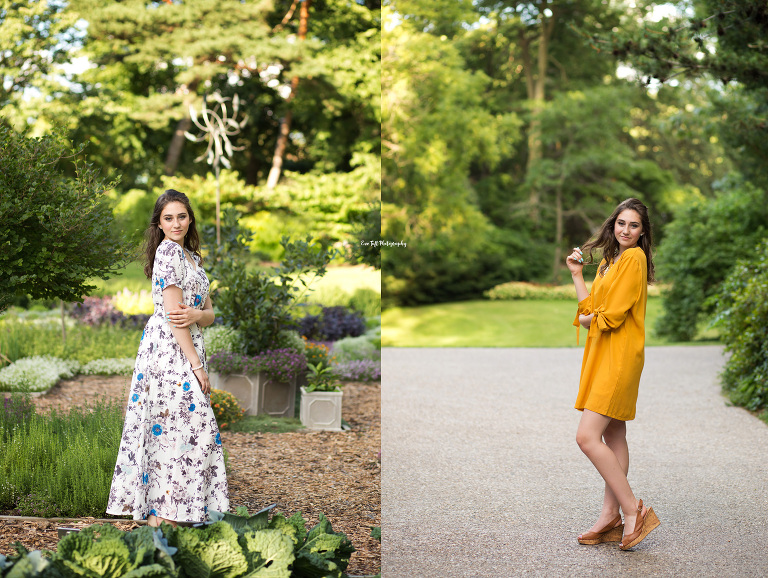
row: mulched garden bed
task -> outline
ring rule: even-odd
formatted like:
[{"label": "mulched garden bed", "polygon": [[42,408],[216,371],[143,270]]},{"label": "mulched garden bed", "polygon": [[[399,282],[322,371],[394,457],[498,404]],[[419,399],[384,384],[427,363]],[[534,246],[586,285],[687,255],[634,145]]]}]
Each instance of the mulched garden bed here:
[{"label": "mulched garden bed", "polygon": [[[259,434],[222,432],[223,443],[229,452],[230,507],[246,506],[252,513],[277,503],[275,510],[288,515],[300,510],[311,526],[317,522],[320,513],[326,514],[335,531],[345,532],[356,548],[347,571],[352,575],[375,575],[380,569],[380,543],[370,536],[372,526],[380,526],[380,457],[381,437],[380,414],[380,385],[349,382],[344,387],[343,416],[352,428],[344,432],[317,432],[308,430],[286,433],[263,433]],[[69,406],[103,398],[125,403],[130,382],[128,377],[79,376],[61,382],[46,394],[34,399],[38,412],[56,407],[66,410]],[[94,522],[87,519],[76,522],[33,521],[0,519],[0,552],[7,555],[15,551],[11,545],[17,540],[30,549],[56,549],[58,526],[82,527]],[[123,530],[134,528],[136,523],[122,521],[115,524]]]}]

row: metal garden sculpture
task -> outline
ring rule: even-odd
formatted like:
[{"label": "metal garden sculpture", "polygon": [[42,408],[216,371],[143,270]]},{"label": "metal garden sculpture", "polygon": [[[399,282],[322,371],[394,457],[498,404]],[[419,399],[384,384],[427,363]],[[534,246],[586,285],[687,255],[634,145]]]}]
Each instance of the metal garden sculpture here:
[{"label": "metal garden sculpture", "polygon": [[[205,158],[208,164],[212,165],[216,179],[216,228],[217,246],[221,244],[220,235],[220,164],[229,169],[231,165],[227,157],[232,157],[234,151],[243,150],[244,146],[238,147],[233,146],[229,138],[240,133],[249,118],[245,114],[239,123],[235,120],[238,114],[240,101],[236,93],[232,98],[222,96],[218,91],[209,96],[205,95],[199,120],[194,106],[190,106],[190,116],[192,121],[202,132],[197,136],[185,131],[185,137],[194,142],[208,141],[208,146],[204,153],[193,161],[198,162]],[[226,103],[231,100],[232,105],[231,116]],[[209,108],[209,101],[215,102],[213,108]]]}]

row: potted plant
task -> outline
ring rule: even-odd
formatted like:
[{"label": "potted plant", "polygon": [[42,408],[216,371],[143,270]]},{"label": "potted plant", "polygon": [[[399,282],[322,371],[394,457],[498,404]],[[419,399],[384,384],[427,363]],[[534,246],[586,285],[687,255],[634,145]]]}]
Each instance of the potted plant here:
[{"label": "potted plant", "polygon": [[266,351],[256,356],[247,356],[242,354],[227,352],[219,352],[210,356],[209,361],[211,386],[231,393],[237,397],[247,415],[267,414],[274,417],[295,417],[296,379],[306,363],[304,355],[292,349],[276,349]]},{"label": "potted plant", "polygon": [[300,413],[300,419],[303,425],[309,429],[333,431],[342,431],[341,424],[342,396],[341,386],[331,367],[309,363],[306,376],[307,382],[306,387],[301,387]]}]

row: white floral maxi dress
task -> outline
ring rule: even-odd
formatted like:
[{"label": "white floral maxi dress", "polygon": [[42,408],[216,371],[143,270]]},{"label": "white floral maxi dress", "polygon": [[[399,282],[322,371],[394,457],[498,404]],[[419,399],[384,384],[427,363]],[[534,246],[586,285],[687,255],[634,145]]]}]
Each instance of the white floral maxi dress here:
[{"label": "white floral maxi dress", "polygon": [[[203,394],[189,362],[175,338],[165,317],[162,290],[172,284],[182,288],[184,304],[202,309],[208,295],[209,281],[198,261],[197,269],[185,258],[181,245],[165,239],[157,248],[153,269],[152,290],[154,313],[146,324],[139,347],[129,395],[126,417],[106,513],[114,515],[132,515],[135,520],[154,515],[175,521],[198,522],[206,520],[208,510],[227,511],[229,507],[228,490],[220,435],[208,396]],[[207,366],[203,337],[199,327],[193,323],[189,328],[200,360]]]}]

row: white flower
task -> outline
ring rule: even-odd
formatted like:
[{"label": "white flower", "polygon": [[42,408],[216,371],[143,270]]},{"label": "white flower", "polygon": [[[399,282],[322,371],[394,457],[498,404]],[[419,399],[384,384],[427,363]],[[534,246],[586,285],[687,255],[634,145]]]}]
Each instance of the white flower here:
[{"label": "white flower", "polygon": [[135,365],[135,358],[104,358],[91,361],[81,367],[80,372],[85,375],[131,375]]},{"label": "white flower", "polygon": [[43,392],[48,390],[61,379],[72,377],[80,368],[80,364],[75,360],[64,360],[51,356],[46,355],[19,359],[14,363],[0,370],[0,389],[11,391],[27,390],[31,392]]}]

